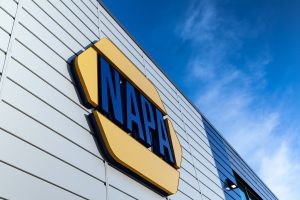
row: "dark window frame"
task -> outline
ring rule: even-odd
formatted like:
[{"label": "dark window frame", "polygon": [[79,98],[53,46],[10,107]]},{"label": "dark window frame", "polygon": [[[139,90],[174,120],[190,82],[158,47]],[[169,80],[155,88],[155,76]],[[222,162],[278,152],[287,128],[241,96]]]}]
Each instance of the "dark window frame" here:
[{"label": "dark window frame", "polygon": [[243,191],[246,195],[247,200],[263,200],[247,183],[234,171],[233,171],[237,184],[239,188],[239,189],[244,188],[242,189]]}]

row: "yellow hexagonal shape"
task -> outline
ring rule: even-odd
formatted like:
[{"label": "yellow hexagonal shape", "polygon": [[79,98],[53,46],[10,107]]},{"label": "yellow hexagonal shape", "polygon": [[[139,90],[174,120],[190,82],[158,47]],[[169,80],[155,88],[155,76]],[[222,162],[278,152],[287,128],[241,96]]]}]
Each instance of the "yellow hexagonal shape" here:
[{"label": "yellow hexagonal shape", "polygon": [[115,166],[139,179],[158,192],[164,195],[170,195],[176,193],[178,189],[179,176],[179,172],[182,156],[182,149],[173,127],[170,119],[165,119],[165,123],[168,131],[168,135],[174,156],[174,166],[168,163],[140,143],[104,115],[97,110],[99,100],[98,95],[98,54],[104,57],[112,64],[114,68],[128,80],[152,103],[161,111],[163,115],[167,115],[166,110],[157,90],[153,84],[108,38],[103,38],[85,51],[75,58],[73,71],[83,97],[84,104],[95,110],[91,113],[90,118],[94,125],[96,132],[96,136],[104,153],[106,158]]}]

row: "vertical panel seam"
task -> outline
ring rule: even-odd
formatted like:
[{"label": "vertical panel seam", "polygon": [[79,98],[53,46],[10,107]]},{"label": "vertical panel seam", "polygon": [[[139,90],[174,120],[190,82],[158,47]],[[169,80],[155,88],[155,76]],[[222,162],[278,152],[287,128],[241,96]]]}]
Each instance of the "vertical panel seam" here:
[{"label": "vertical panel seam", "polygon": [[101,39],[102,35],[105,35],[101,33],[102,27],[101,14],[100,16],[101,11],[100,7],[101,5],[97,0],[97,7],[98,13],[97,11],[98,15],[98,25],[99,35],[99,39]]},{"label": "vertical panel seam", "polygon": [[15,37],[17,26],[19,22],[20,14],[20,10],[22,9],[24,0],[20,0],[17,4],[17,8],[16,13],[13,24],[12,30],[10,36],[9,43],[7,49],[7,51],[5,57],[3,68],[1,74],[2,72],[2,75],[0,81],[0,99],[2,99],[2,95],[4,86],[4,82],[6,81],[7,71],[8,65],[11,58],[13,42],[15,41]]},{"label": "vertical panel seam", "polygon": [[[105,179],[106,195],[106,200],[109,200],[109,181],[108,170],[109,166],[106,160],[104,159],[103,159],[105,170]],[[101,29],[102,25],[101,27],[100,12],[100,4],[97,0],[97,15],[98,21],[97,19],[98,25],[98,31],[99,41],[101,38]]]},{"label": "vertical panel seam", "polygon": [[[145,58],[145,55],[142,51],[141,55],[143,64],[142,62],[141,64],[143,65],[143,73],[146,78],[149,79],[147,75],[148,74],[147,63],[146,65],[147,62]],[[167,196],[165,197],[163,198],[167,200],[172,200]]]},{"label": "vertical panel seam", "polygon": [[189,152],[191,156],[192,160],[192,162],[194,170],[198,185],[199,189],[199,192],[201,196],[201,199],[203,199],[203,195],[201,190],[201,186],[197,171],[195,165],[194,156],[192,155],[191,146],[188,133],[187,134],[186,127],[186,123],[184,117],[183,118],[182,106],[180,102],[180,98],[178,94],[178,91],[176,91],[177,103],[179,107],[181,117],[182,123],[183,121],[184,130],[188,144],[190,152]]}]

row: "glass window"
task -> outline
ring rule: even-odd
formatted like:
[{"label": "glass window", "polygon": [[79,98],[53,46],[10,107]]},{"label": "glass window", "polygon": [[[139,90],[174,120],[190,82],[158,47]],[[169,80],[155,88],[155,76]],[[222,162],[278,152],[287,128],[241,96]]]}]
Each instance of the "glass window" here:
[{"label": "glass window", "polygon": [[246,190],[245,192],[244,188],[240,187],[240,191],[239,189],[240,192],[241,200],[248,200],[247,197]]},{"label": "glass window", "polygon": [[237,182],[238,188],[239,186],[239,191],[241,199],[242,200],[262,200],[262,198],[260,198],[248,184],[235,172],[234,173]]},{"label": "glass window", "polygon": [[250,191],[248,191],[249,199],[250,200],[259,200],[257,196]]}]

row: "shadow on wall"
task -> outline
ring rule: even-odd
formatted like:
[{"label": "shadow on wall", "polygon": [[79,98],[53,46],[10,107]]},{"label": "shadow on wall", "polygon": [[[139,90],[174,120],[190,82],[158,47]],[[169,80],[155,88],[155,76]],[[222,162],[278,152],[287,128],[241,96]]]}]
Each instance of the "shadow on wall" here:
[{"label": "shadow on wall", "polygon": [[[75,58],[87,49],[93,45],[97,42],[99,42],[96,40],[91,43],[87,45],[83,48],[85,50],[81,50],[77,52],[67,60],[68,65],[66,66],[68,67],[67,69],[70,76],[75,90],[80,103],[82,105],[88,108],[87,104],[88,106],[87,100],[82,87],[80,85],[77,74],[76,74],[74,65],[75,59]],[[96,134],[95,133],[94,125],[91,122],[90,118],[90,114],[85,114],[85,117],[90,131],[91,129],[92,134]],[[103,149],[100,147],[96,138],[97,137],[93,137],[94,139],[95,145],[96,145],[98,150],[103,158],[105,157],[103,153]]]},{"label": "shadow on wall", "polygon": [[236,186],[237,184],[235,178],[234,173],[232,169],[225,146],[223,139],[205,119],[204,117],[203,119],[204,129],[207,135],[212,152],[217,170],[222,188],[226,200],[234,200],[241,199],[240,195],[239,194],[239,189],[231,190],[226,190],[227,184],[226,178],[232,181]]},{"label": "shadow on wall", "polygon": [[[80,103],[80,104],[85,106],[86,104],[86,99],[84,98],[85,96],[81,87],[78,87],[79,82],[78,84],[77,76],[74,70],[74,62],[76,57],[83,52],[83,51],[87,49],[93,45],[98,41],[96,40],[82,48],[84,49],[84,50],[80,50],[74,54],[74,55],[67,59],[67,69],[70,76],[75,90]],[[88,123],[89,127],[89,129],[93,131],[93,127],[89,119],[89,115],[85,115],[85,117]]]}]

